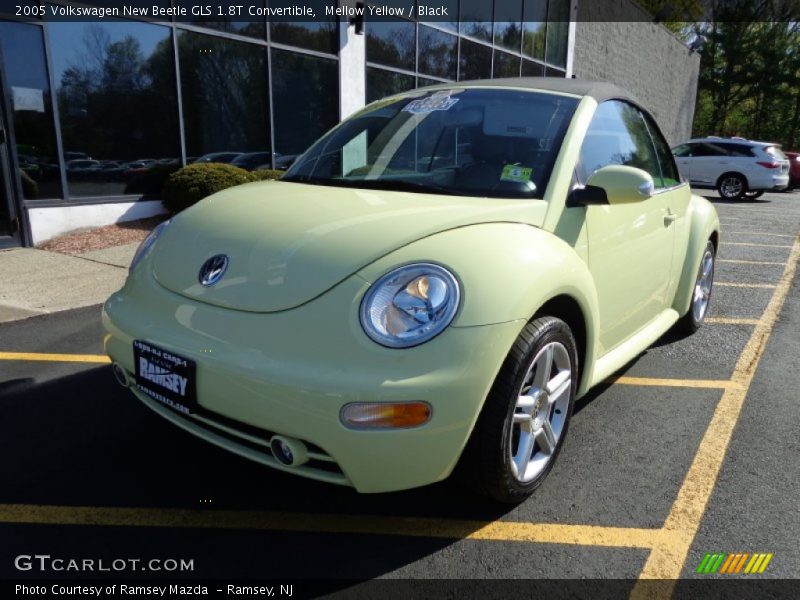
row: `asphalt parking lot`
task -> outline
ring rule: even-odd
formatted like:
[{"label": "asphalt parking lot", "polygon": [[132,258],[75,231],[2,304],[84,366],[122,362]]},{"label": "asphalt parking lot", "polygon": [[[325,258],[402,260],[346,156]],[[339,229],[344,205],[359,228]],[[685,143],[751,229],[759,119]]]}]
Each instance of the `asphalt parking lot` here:
[{"label": "asphalt parking lot", "polygon": [[[755,202],[727,203],[713,196],[724,228],[708,325],[690,339],[668,334],[619,374],[579,403],[565,448],[551,475],[533,497],[516,508],[501,507],[473,497],[450,481],[410,492],[366,496],[347,489],[293,477],[241,459],[196,439],[153,414],[116,384],[103,357],[98,306],[0,324],[0,579],[42,577],[42,573],[20,572],[14,566],[14,556],[39,552],[64,557],[164,557],[194,559],[194,572],[158,575],[203,579],[223,578],[294,579],[316,578],[523,579],[622,579],[635,597],[646,597],[648,579],[702,578],[729,579],[738,575],[695,573],[707,553],[772,553],[768,568],[752,578],[800,578],[799,460],[800,402],[800,280],[794,273],[800,251],[800,194],[767,194]],[[86,577],[80,573],[46,573],[63,578]],[[129,572],[130,577],[153,577],[153,573]]]}]

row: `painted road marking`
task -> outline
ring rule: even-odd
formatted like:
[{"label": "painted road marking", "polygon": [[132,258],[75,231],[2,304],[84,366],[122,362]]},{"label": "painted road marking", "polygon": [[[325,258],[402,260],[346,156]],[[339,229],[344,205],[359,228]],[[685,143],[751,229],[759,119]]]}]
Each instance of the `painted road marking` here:
[{"label": "painted road marking", "polygon": [[772,284],[750,283],[743,283],[721,282],[717,281],[713,283],[714,286],[723,287],[748,288],[754,288],[773,289],[777,287],[776,285]]},{"label": "painted road marking", "polygon": [[102,355],[68,354],[35,353],[0,352],[0,360],[17,361],[35,361],[58,362],[75,362],[88,363],[107,364],[111,362],[108,356]]},{"label": "painted road marking", "polygon": [[744,325],[755,325],[759,324],[760,320],[753,318],[743,318],[721,317],[707,317],[704,322],[710,324],[721,324]]},{"label": "painted road marking", "polygon": [[725,242],[721,245],[726,246],[740,246],[757,247],[780,248],[792,248],[792,245],[772,244],[755,243],[743,242]]},{"label": "painted road marking", "polygon": [[780,237],[794,239],[796,235],[773,233],[769,232],[751,231],[731,231],[726,233],[726,235],[756,235],[763,236]]},{"label": "painted road marking", "polygon": [[747,260],[735,259],[724,259],[718,258],[716,262],[731,263],[751,264],[758,265],[777,265],[784,266],[788,263],[784,262],[760,261]]},{"label": "painted road marking", "polygon": [[728,380],[667,379],[620,376],[607,379],[606,382],[613,384],[631,385],[640,386],[673,387],[699,388],[714,389],[727,389],[731,387],[735,387],[739,385],[735,382]]},{"label": "painted road marking", "polygon": [[62,525],[116,526],[175,528],[265,530],[316,533],[363,534],[395,536],[525,542],[650,549],[660,534],[659,530],[634,528],[496,521],[479,521],[381,516],[306,514],[289,512],[109,507],[0,504],[0,523],[16,523]]},{"label": "painted road marking", "polygon": [[795,241],[788,262],[775,291],[764,313],[739,357],[731,378],[740,387],[729,388],[724,391],[663,527],[664,536],[659,537],[630,596],[636,600],[652,597],[654,590],[652,583],[645,580],[661,579],[672,580],[668,587],[660,589],[660,596],[670,597],[676,580],[679,578],[704,515],[708,501],[713,491],[731,439],[749,389],[770,335],[790,289],[800,256],[800,236]]}]

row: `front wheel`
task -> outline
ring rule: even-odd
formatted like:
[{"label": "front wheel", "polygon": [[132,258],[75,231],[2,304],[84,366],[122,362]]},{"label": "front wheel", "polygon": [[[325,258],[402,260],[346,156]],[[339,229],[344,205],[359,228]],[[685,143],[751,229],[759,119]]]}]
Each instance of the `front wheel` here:
[{"label": "front wheel", "polygon": [[735,173],[731,173],[723,176],[719,181],[717,186],[717,190],[721,197],[727,200],[740,200],[748,191],[747,183],[743,176]]},{"label": "front wheel", "polygon": [[713,285],[715,262],[715,248],[713,243],[709,240],[706,245],[700,264],[693,292],[690,309],[681,319],[678,323],[678,329],[688,334],[696,332],[702,325],[707,313]]},{"label": "front wheel", "polygon": [[500,502],[518,503],[526,499],[542,482],[551,469],[563,444],[572,412],[577,385],[577,352],[575,340],[568,325],[562,320],[552,317],[541,317],[527,324],[515,342],[493,385],[459,466],[462,478],[478,487],[479,491]]},{"label": "front wheel", "polygon": [[761,190],[757,191],[749,191],[745,193],[745,197],[753,200],[759,198],[764,194],[764,190]]}]

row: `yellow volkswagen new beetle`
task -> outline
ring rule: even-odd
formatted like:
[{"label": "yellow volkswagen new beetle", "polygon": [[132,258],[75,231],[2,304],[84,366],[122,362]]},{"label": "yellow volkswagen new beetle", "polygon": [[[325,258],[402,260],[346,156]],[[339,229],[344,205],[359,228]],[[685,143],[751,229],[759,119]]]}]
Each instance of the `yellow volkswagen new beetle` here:
[{"label": "yellow volkswagen new beetle", "polygon": [[193,434],[237,454],[275,468],[372,493],[406,489],[442,480],[456,469],[484,493],[500,501],[521,502],[545,479],[564,443],[575,399],[617,371],[674,325],[693,332],[705,319],[712,285],[720,225],[714,207],[681,180],[668,145],[652,117],[622,90],[608,84],[571,80],[536,78],[465,82],[420,89],[374,102],[321,137],[279,181],[248,184],[219,192],[157,227],[137,251],[125,286],[105,303],[106,346],[116,378],[152,410]]}]

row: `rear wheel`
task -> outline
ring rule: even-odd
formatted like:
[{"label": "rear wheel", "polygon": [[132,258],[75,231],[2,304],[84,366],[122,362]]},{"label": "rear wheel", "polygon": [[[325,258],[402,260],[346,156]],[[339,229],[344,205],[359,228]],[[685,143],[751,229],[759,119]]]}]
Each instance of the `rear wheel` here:
[{"label": "rear wheel", "polygon": [[706,245],[700,264],[693,292],[692,299],[689,311],[678,321],[678,329],[688,334],[696,332],[702,325],[708,310],[713,284],[715,261],[715,248],[713,243],[709,240]]},{"label": "rear wheel", "polygon": [[717,190],[721,197],[728,200],[740,200],[748,191],[747,181],[742,175],[735,173],[727,173],[720,178],[717,185]]},{"label": "rear wheel", "polygon": [[573,335],[565,321],[552,317],[544,317],[527,324],[515,342],[493,385],[459,466],[461,478],[486,495],[500,502],[517,503],[526,499],[542,482],[551,469],[563,444],[572,412],[577,385],[577,350]]}]

